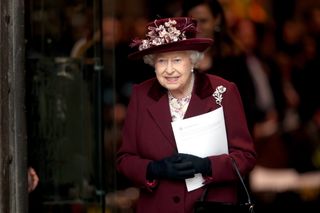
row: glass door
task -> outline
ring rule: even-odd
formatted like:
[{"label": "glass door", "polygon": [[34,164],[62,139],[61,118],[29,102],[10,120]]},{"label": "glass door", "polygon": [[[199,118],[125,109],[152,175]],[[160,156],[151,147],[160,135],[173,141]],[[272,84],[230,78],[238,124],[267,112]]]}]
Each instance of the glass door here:
[{"label": "glass door", "polygon": [[[98,0],[91,1],[83,0],[66,1],[60,0],[55,1],[43,0],[26,0],[25,36],[26,40],[26,73],[27,87],[26,94],[28,141],[28,156],[29,166],[34,168],[39,177],[40,181],[36,189],[29,194],[29,212],[100,212],[106,208],[104,200],[106,192],[106,175],[115,176],[113,171],[107,172],[105,165],[112,162],[106,162],[104,143],[104,119],[103,84],[109,83],[111,94],[113,89],[112,79],[103,79],[103,55],[101,41],[101,25],[102,1]],[[112,98],[108,104],[113,105]]]}]

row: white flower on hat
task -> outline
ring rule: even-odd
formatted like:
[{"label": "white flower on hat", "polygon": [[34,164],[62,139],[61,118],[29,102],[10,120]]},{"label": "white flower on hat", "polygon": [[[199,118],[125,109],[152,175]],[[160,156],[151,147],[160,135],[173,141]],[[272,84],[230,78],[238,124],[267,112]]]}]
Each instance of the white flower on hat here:
[{"label": "white flower on hat", "polygon": [[197,21],[189,17],[175,17],[173,18],[158,19],[152,22],[147,24],[147,30],[145,38],[134,38],[130,44],[130,48],[138,47],[139,51],[129,54],[129,59],[137,59],[143,56],[150,54],[154,54],[155,52],[178,51],[193,50],[197,51],[202,52],[206,49],[213,43],[213,39],[207,38],[196,38],[197,30]]},{"label": "white flower on hat", "polygon": [[164,44],[180,41],[186,39],[185,33],[180,31],[176,27],[177,22],[174,20],[169,19],[168,21],[161,25],[157,26],[155,21],[155,23],[156,27],[150,26],[148,27],[148,31],[146,35],[147,38],[142,40],[140,46],[139,44],[139,49],[140,51],[146,49],[147,49],[153,46],[158,46]]}]

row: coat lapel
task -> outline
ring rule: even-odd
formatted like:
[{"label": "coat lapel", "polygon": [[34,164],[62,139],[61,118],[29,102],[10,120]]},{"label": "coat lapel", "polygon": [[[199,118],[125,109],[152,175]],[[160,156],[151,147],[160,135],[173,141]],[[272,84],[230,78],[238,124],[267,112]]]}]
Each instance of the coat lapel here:
[{"label": "coat lapel", "polygon": [[190,102],[184,118],[188,118],[196,116],[202,114],[206,113],[213,110],[215,106],[211,103],[215,102],[212,99],[214,98],[211,96],[206,97],[208,98],[202,99],[198,96],[195,94],[194,93]]},{"label": "coat lapel", "polygon": [[167,90],[162,87],[158,82],[156,79],[154,83],[148,92],[148,96],[152,98],[155,102],[148,107],[148,109],[150,113],[152,118],[157,125],[164,136],[167,139],[171,146],[173,146],[176,150],[176,146],[174,137],[173,132],[171,126],[171,116],[167,94]]},{"label": "coat lapel", "polygon": [[213,86],[210,81],[208,77],[204,74],[196,74],[195,84],[191,101],[190,101],[188,109],[185,115],[185,118],[187,118],[199,115],[213,110],[217,108],[217,106],[214,99],[212,95],[214,91]]},{"label": "coat lapel", "polygon": [[148,109],[154,121],[157,125],[163,134],[167,139],[172,146],[176,147],[173,133],[171,125],[171,115],[169,110],[169,106],[168,99],[166,95],[163,95],[159,100],[158,102],[152,105],[150,105]]}]

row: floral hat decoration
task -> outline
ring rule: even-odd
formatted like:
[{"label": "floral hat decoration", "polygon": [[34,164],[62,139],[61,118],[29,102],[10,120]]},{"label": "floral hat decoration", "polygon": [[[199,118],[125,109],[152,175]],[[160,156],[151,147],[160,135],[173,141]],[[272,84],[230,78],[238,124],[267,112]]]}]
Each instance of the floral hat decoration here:
[{"label": "floral hat decoration", "polygon": [[147,25],[147,31],[145,39],[134,39],[130,46],[133,47],[138,47],[139,50],[133,53],[129,54],[129,59],[137,59],[149,54],[168,52],[173,51],[194,50],[202,52],[206,50],[213,42],[213,40],[208,38],[196,38],[197,28],[197,20],[187,17],[175,17],[173,18],[157,19]]}]

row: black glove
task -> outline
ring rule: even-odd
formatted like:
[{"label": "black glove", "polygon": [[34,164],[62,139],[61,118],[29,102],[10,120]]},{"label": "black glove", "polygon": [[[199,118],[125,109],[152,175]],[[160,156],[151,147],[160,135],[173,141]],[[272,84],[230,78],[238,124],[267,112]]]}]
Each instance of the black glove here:
[{"label": "black glove", "polygon": [[147,179],[150,180],[165,178],[168,179],[175,179],[179,180],[194,177],[195,171],[193,167],[192,162],[188,161],[182,161],[181,156],[180,158],[178,154],[163,159],[158,161],[154,161],[149,163],[147,169]]},{"label": "black glove", "polygon": [[200,173],[203,175],[207,176],[211,176],[211,163],[208,157],[204,158],[203,158],[196,156],[188,154],[183,154],[181,153],[177,155],[182,159],[182,162],[188,163],[186,162],[191,162],[194,169],[196,173]]}]

